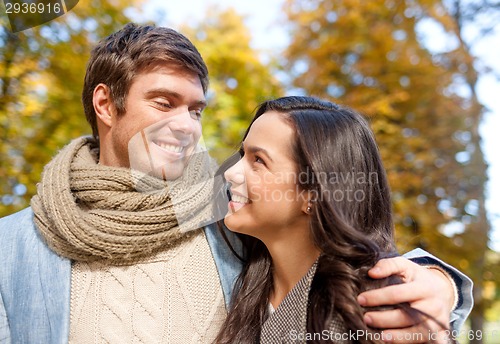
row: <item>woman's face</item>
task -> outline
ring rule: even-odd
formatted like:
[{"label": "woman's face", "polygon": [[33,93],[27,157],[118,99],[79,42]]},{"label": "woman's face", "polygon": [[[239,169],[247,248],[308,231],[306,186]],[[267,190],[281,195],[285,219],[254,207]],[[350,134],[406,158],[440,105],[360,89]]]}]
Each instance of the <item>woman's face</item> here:
[{"label": "woman's face", "polygon": [[308,228],[307,201],[306,192],[299,189],[296,163],[292,156],[292,143],[295,138],[294,130],[284,119],[286,115],[273,111],[269,111],[260,116],[252,125],[246,138],[242,144],[243,158],[225,172],[225,177],[231,184],[231,200],[228,205],[228,212],[224,221],[227,227],[233,231],[250,235],[263,240],[288,233],[295,228]]}]

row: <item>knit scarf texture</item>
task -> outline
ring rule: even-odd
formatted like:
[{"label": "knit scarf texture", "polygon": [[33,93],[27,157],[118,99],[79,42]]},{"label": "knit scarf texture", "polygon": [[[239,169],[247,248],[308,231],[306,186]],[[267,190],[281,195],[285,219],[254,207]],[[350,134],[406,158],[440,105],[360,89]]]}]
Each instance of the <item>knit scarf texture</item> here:
[{"label": "knit scarf texture", "polygon": [[211,222],[212,215],[213,175],[215,164],[206,152],[193,154],[182,176],[174,181],[165,181],[127,168],[106,166],[98,164],[98,144],[92,137],[80,137],[63,148],[44,169],[41,182],[37,186],[37,194],[31,200],[35,224],[50,248],[61,256],[74,260],[87,262],[99,260],[121,265],[135,262],[147,258],[180,242],[193,234],[195,230]]}]

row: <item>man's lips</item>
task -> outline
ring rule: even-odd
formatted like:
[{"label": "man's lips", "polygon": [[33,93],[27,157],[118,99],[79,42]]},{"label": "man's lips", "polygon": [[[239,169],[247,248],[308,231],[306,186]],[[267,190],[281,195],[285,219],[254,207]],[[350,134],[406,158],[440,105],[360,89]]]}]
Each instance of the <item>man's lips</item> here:
[{"label": "man's lips", "polygon": [[173,145],[165,143],[160,143],[162,142],[155,144],[164,150],[175,153],[180,153],[184,151],[185,147],[181,146]]},{"label": "man's lips", "polygon": [[152,142],[158,147],[164,151],[169,152],[167,153],[181,154],[185,152],[189,144],[168,142],[163,141],[155,140]]}]

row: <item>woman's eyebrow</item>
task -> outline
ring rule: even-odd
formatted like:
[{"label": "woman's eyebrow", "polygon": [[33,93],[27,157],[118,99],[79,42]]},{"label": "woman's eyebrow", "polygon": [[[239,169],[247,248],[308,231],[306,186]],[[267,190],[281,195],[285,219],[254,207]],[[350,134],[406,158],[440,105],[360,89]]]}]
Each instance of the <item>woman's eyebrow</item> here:
[{"label": "woman's eyebrow", "polygon": [[274,161],[267,150],[261,147],[255,146],[246,146],[244,147],[242,142],[241,148],[245,151],[248,151],[252,153],[253,154],[257,153],[261,153],[265,155],[271,162],[275,162]]}]

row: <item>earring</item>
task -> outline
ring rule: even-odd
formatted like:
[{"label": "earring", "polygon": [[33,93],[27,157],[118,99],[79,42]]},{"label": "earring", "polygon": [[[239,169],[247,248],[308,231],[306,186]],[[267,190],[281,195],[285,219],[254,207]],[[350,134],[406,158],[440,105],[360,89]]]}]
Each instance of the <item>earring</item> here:
[{"label": "earring", "polygon": [[306,209],[306,213],[309,214],[310,214],[312,210],[311,206],[308,206]]}]

